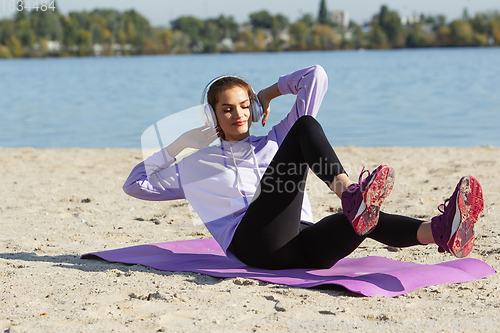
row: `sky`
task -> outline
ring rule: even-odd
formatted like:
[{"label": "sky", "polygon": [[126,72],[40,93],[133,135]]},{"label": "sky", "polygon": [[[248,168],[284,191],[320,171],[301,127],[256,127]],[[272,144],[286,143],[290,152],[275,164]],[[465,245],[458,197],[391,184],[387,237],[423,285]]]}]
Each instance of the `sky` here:
[{"label": "sky", "polygon": [[[97,8],[112,8],[121,11],[133,8],[147,18],[153,26],[168,26],[169,22],[181,16],[190,15],[203,19],[222,15],[233,16],[239,24],[247,21],[250,13],[262,10],[267,10],[274,15],[280,13],[288,17],[292,22],[307,12],[316,17],[318,12],[320,0],[282,0],[278,1],[264,0],[239,1],[235,0],[102,0],[56,0],[56,6],[63,14],[67,14],[71,11],[91,10]],[[477,12],[492,10],[500,10],[500,0],[387,0],[383,1],[375,0],[326,0],[328,11],[337,10],[348,10],[350,18],[359,24],[369,20],[379,10],[382,4],[386,4],[390,9],[399,11],[400,16],[410,17],[414,14],[430,14],[435,15],[444,14],[448,21],[462,17],[463,8],[467,8],[470,16]],[[8,9],[8,4],[15,0],[1,0],[0,5],[0,18],[11,17],[14,13]],[[31,0],[32,4],[38,0]],[[25,4],[29,0],[24,0]]]}]

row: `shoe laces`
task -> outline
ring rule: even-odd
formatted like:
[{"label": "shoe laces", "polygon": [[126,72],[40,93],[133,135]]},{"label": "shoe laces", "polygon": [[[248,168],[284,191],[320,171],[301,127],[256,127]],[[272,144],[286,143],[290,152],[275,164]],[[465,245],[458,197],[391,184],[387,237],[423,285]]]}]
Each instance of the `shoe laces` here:
[{"label": "shoe laces", "polygon": [[[371,172],[367,169],[366,170],[364,166],[362,170],[362,171],[359,176],[358,181],[360,187],[362,192],[365,190],[362,187],[363,182],[369,177],[371,176]],[[364,179],[363,177],[364,173],[368,173],[368,174]]]},{"label": "shoe laces", "polygon": [[[358,181],[358,183],[353,183],[347,187],[346,191],[350,192],[348,193],[354,193],[359,187],[361,190],[361,191],[363,190],[361,185],[364,180],[371,175],[370,171],[366,169],[363,167],[362,171],[359,176]],[[368,174],[368,176],[363,179],[363,175],[366,171]]]},{"label": "shoe laces", "polygon": [[371,174],[369,170],[364,167],[363,168],[359,176],[359,179],[358,180],[360,184],[362,181],[363,174],[366,172],[368,173],[368,176],[363,179],[363,180],[370,176]]},{"label": "shoe laces", "polygon": [[444,203],[443,203],[438,206],[438,210],[442,213],[444,214],[445,211],[448,205],[450,199],[449,198],[445,200]]}]

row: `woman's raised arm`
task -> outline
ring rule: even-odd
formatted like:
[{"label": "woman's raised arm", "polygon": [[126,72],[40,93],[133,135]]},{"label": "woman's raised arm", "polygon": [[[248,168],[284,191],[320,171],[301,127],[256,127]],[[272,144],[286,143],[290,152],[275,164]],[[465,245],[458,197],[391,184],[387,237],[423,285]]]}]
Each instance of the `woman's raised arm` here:
[{"label": "woman's raised arm", "polygon": [[220,128],[217,126],[215,129],[205,125],[191,130],[184,133],[168,146],[165,148],[170,156],[175,158],[183,149],[188,148],[200,149],[207,146],[220,136]]},{"label": "woman's raised arm", "polygon": [[[216,139],[219,134],[220,130],[211,128],[207,126],[203,126],[188,131],[184,133],[168,146],[155,153],[139,164],[134,168],[122,188],[127,194],[140,199],[157,201],[163,200],[184,199],[184,194],[179,178],[177,166],[173,164],[177,155],[185,148],[192,148],[199,149],[208,145]],[[160,171],[162,173],[161,177],[157,176]]]},{"label": "woman's raised arm", "polygon": [[291,73],[281,76],[278,81],[277,86],[280,93],[284,95],[291,94],[296,95],[296,100],[290,111],[282,121],[273,127],[272,131],[279,145],[297,119],[302,116],[307,115],[315,117],[319,109],[324,96],[328,87],[328,78],[324,69],[319,65],[315,65],[306,68],[300,69]]},{"label": "woman's raised arm", "polygon": [[258,98],[263,110],[262,126],[264,126],[267,121],[268,116],[270,112],[270,104],[271,100],[282,95],[278,87],[278,83],[275,83],[267,88],[263,89],[257,94],[257,98]]}]

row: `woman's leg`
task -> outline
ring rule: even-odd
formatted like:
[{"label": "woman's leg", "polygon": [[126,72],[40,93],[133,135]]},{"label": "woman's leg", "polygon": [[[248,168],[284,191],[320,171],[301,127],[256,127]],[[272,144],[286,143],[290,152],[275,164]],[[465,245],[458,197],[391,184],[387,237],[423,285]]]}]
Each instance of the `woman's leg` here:
[{"label": "woman's leg", "polygon": [[340,213],[326,217],[317,223],[301,231],[297,237],[304,257],[314,268],[328,268],[332,266],[339,260],[345,257],[351,253],[362,243],[365,238],[371,238],[386,245],[396,247],[408,247],[422,244],[417,239],[417,232],[423,221],[408,217],[380,212],[379,222],[373,231],[369,234],[365,236],[361,236],[355,233],[347,217],[342,213]]},{"label": "woman's leg", "polygon": [[[432,218],[431,222],[426,222],[408,217],[383,213],[381,211],[377,227],[366,236],[384,244],[395,247],[405,247],[435,243],[440,247],[438,252],[449,252],[459,258],[467,256],[472,250],[474,242],[474,232],[473,228],[481,215],[484,208],[484,202],[481,185],[473,176],[466,176],[461,178],[449,200],[446,200],[440,214]],[[297,236],[304,251],[304,256],[316,267],[330,267],[338,261],[352,252],[363,241],[365,237],[353,234],[346,219],[342,219],[342,214],[337,214],[325,218],[317,224],[305,229]]]},{"label": "woman's leg", "polygon": [[236,231],[232,244],[233,251],[239,259],[252,266],[271,268],[307,267],[312,265],[303,256],[300,244],[294,239],[299,233],[300,219],[308,167],[330,187],[336,176],[345,172],[339,160],[328,141],[320,125],[313,117],[303,116],[297,120],[290,130],[263,176],[256,194]]},{"label": "woman's leg", "polygon": [[[264,175],[258,188],[259,193],[249,207],[233,238],[232,249],[239,259],[252,266],[276,269],[307,267],[312,268],[328,268],[355,250],[366,237],[355,233],[350,222],[343,213],[332,215],[301,231],[300,220],[303,198],[308,167],[330,187],[338,174],[345,174],[344,169],[325,136],[319,123],[312,117],[301,117],[291,129]],[[422,221],[388,214],[381,214],[379,224],[369,236],[390,246],[409,246],[419,244],[416,238],[417,230]]]},{"label": "woman's leg", "polygon": [[408,217],[380,212],[379,222],[374,230],[366,236],[356,234],[346,216],[342,212],[324,218],[318,222],[298,232],[297,235],[273,253],[264,253],[256,245],[252,255],[257,256],[250,265],[272,269],[309,268],[330,268],[341,259],[352,253],[366,238],[370,238],[389,246],[396,247],[408,247],[422,244],[417,240],[417,233],[424,221],[419,220]]}]

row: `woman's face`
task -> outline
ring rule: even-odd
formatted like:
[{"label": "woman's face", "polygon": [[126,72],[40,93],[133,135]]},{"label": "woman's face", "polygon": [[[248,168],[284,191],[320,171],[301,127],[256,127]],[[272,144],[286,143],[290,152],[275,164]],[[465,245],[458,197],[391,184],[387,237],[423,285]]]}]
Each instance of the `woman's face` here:
[{"label": "woman's face", "polygon": [[224,132],[225,140],[232,141],[239,141],[244,139],[249,136],[249,129],[251,124],[250,113],[250,101],[246,90],[238,86],[235,86],[220,93],[215,111],[219,125],[223,132]]}]

